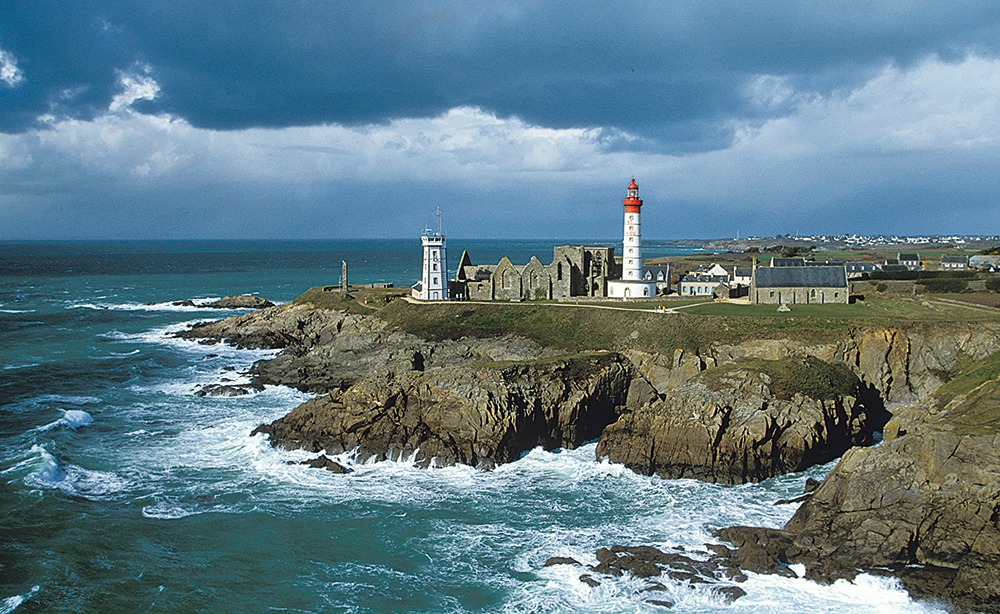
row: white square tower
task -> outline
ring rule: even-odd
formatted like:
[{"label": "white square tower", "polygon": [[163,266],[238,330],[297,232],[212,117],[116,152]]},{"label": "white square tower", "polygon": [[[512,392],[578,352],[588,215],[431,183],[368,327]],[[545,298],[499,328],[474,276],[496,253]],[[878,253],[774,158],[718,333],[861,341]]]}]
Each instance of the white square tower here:
[{"label": "white square tower", "polygon": [[421,237],[422,241],[423,255],[421,280],[412,287],[412,296],[417,299],[430,301],[443,300],[449,300],[449,287],[445,237],[442,232],[441,221],[441,213],[439,209],[436,211],[437,227],[436,233],[427,228]]}]

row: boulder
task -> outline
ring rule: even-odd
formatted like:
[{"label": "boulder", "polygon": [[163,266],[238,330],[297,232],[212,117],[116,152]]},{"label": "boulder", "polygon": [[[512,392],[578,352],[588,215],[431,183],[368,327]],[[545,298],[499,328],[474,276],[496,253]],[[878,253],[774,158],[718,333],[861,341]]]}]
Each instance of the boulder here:
[{"label": "boulder", "polygon": [[204,385],[194,391],[195,396],[204,397],[234,397],[247,395],[260,389],[249,385],[215,383]]},{"label": "boulder", "polygon": [[[746,576],[739,573],[724,557],[708,556],[706,552],[699,553],[706,559],[695,558],[680,548],[670,551],[666,551],[650,546],[627,546],[615,545],[610,548],[601,548],[595,554],[598,564],[590,568],[593,572],[616,577],[627,575],[638,578],[652,579],[665,576],[674,581],[709,586],[713,591],[731,601],[745,595],[745,591],[731,584],[732,580],[745,580]],[[658,591],[665,590],[666,586],[660,582],[653,582],[638,592]]]}]

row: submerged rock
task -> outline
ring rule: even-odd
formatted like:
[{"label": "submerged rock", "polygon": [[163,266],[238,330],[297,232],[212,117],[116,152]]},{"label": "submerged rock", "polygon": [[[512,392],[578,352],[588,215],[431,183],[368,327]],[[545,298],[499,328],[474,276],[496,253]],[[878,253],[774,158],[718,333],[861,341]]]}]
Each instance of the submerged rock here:
[{"label": "submerged rock", "polygon": [[[624,464],[638,472],[669,478],[693,478],[711,482],[745,483],[800,470],[834,459],[852,446],[872,444],[874,432],[881,429],[888,416],[877,395],[869,392],[847,368],[813,359],[802,361],[757,361],[746,366],[728,365],[700,372],[666,396],[627,413],[604,431],[596,454]],[[807,372],[815,381],[802,379]]]},{"label": "submerged rock", "polygon": [[598,437],[604,427],[617,418],[628,394],[632,371],[630,363],[617,354],[604,353],[519,363],[484,363],[462,367],[447,367],[362,380],[339,395],[320,397],[306,402],[281,419],[254,430],[269,435],[274,445],[335,453],[357,450],[361,458],[413,457],[421,465],[462,463],[485,468],[515,460],[531,448],[573,448]]}]

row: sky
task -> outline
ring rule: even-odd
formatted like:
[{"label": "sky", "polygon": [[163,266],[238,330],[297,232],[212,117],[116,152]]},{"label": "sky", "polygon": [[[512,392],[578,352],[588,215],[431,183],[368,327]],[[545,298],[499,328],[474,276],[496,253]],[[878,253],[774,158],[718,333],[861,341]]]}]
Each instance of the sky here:
[{"label": "sky", "polygon": [[1000,4],[991,0],[819,1],[670,0],[625,2],[240,0],[100,1],[1,0],[0,5],[0,239],[324,239],[417,236],[440,206],[447,235],[468,238],[612,238],[620,235],[626,186],[634,175],[642,198],[644,239],[710,238],[782,234],[1000,234]]}]

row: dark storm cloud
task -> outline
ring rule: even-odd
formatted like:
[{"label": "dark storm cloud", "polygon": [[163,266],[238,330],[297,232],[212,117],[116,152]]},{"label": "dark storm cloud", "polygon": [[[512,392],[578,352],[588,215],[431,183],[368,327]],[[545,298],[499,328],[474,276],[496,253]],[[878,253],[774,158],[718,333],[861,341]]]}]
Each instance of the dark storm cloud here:
[{"label": "dark storm cloud", "polygon": [[745,89],[756,74],[785,76],[796,88],[822,93],[859,83],[889,62],[905,66],[930,54],[957,60],[971,51],[988,56],[1000,52],[1000,5],[987,2],[885,2],[857,4],[806,2],[537,3],[325,2],[23,2],[7,0],[0,9],[0,47],[16,60],[24,79],[13,87],[0,83],[0,130],[15,133],[35,126],[40,114],[89,119],[104,111],[118,90],[121,72],[148,71],[161,88],[158,98],[134,105],[139,112],[168,112],[200,127],[220,130],[333,123],[351,125],[382,122],[394,118],[431,116],[464,104],[549,127],[606,127],[645,136],[642,145],[675,151],[719,148],[729,143],[728,120],[763,118],[787,112],[787,100],[764,106],[747,99]]}]

